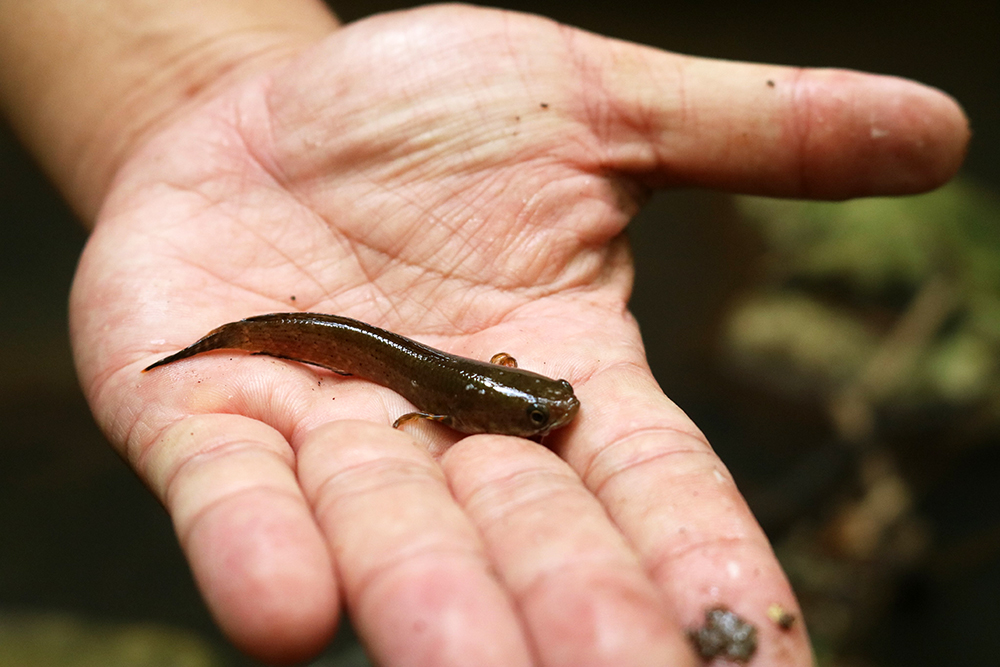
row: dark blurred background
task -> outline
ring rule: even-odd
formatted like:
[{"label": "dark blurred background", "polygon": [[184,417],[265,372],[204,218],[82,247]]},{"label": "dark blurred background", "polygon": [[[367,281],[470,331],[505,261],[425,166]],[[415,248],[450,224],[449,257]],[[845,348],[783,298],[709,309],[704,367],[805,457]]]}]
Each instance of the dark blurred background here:
[{"label": "dark blurred background", "polygon": [[[165,513],[103,441],[77,388],[67,338],[66,299],[85,233],[5,127],[0,132],[0,253],[0,420],[0,665],[69,664],[85,650],[109,650],[108,664],[251,665],[220,638],[196,592]],[[864,485],[859,454],[836,444],[841,438],[823,401],[797,401],[729,371],[717,340],[729,306],[758,271],[765,250],[757,233],[744,222],[730,197],[691,191],[658,194],[629,229],[636,249],[637,277],[632,306],[642,326],[651,365],[664,390],[703,428],[747,495],[761,521],[793,569],[803,568],[795,540],[811,539],[810,551],[823,539],[840,498]],[[993,193],[1000,190],[1000,3],[971,1],[875,3],[729,2],[542,1],[501,3],[604,34],[693,55],[804,66],[845,67],[912,78],[945,90],[964,104],[975,134],[963,175]],[[822,663],[833,665],[883,665],[994,664],[1000,652],[996,598],[1000,592],[1000,509],[994,499],[1000,456],[989,434],[950,459],[947,473],[922,486],[907,510],[926,530],[920,558],[886,569],[872,568],[871,557],[852,563],[873,577],[878,599],[838,600],[835,612],[816,598],[817,621],[808,618]],[[332,3],[344,21],[411,5],[405,2]],[[364,657],[346,641],[315,664],[363,665]],[[836,586],[804,580],[808,597],[838,596]],[[142,642],[169,647],[170,661],[158,661]],[[64,646],[66,662],[52,644]]]}]

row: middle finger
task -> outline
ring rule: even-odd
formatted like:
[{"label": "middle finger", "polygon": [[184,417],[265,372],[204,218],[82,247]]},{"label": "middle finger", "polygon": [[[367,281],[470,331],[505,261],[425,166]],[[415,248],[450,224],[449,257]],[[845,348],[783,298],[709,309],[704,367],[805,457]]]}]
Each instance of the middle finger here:
[{"label": "middle finger", "polygon": [[588,491],[570,467],[550,451],[526,440],[499,436],[477,436],[461,441],[445,453],[441,462],[456,498],[479,530],[503,582],[517,604],[542,666],[555,667],[674,665],[694,664],[694,657],[662,596],[596,498]]}]

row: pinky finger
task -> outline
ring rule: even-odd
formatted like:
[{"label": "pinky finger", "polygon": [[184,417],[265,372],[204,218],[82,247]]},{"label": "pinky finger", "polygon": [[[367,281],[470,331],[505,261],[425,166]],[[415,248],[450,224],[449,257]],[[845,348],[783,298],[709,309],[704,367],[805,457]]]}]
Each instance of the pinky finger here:
[{"label": "pinky finger", "polygon": [[217,623],[240,650],[268,662],[289,663],[307,659],[322,649],[335,631],[339,610],[338,592],[329,554],[295,478],[292,449],[278,432],[259,422],[234,415],[207,415],[186,418],[167,429],[139,460],[136,466],[171,514],[176,531],[198,585]]}]

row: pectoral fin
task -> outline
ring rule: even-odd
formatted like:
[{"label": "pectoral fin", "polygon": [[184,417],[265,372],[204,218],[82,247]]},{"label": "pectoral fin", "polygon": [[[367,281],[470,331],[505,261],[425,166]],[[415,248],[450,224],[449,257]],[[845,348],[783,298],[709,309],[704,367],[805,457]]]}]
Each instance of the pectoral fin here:
[{"label": "pectoral fin", "polygon": [[451,424],[451,415],[437,415],[419,412],[412,412],[403,415],[393,422],[393,428],[397,428],[404,423],[419,419],[424,419],[443,423],[450,426]]}]

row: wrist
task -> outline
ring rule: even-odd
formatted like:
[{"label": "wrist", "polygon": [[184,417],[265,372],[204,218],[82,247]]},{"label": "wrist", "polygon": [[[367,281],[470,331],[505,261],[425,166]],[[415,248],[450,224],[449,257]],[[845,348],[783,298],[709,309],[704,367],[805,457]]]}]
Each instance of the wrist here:
[{"label": "wrist", "polygon": [[118,168],[138,146],[177,116],[229,84],[265,70],[325,36],[337,26],[336,18],[316,0],[262,0],[250,3],[240,0],[173,0],[169,2],[69,0],[0,0],[0,103],[15,130],[80,216],[90,225]]}]

